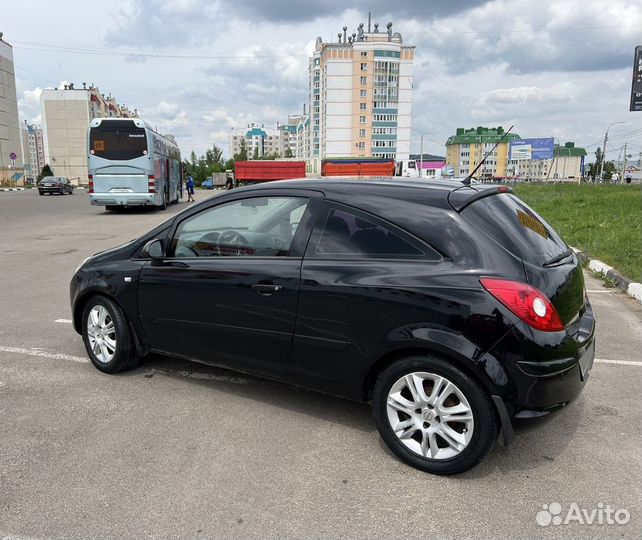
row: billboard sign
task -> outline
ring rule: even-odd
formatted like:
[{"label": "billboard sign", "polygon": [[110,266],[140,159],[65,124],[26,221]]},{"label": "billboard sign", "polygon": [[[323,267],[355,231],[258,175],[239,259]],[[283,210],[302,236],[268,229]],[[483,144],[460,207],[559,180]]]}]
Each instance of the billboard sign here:
[{"label": "billboard sign", "polygon": [[554,153],[554,138],[534,138],[532,139],[520,139],[510,141],[510,160],[552,160]]},{"label": "billboard sign", "polygon": [[632,88],[631,93],[630,111],[642,111],[642,46],[637,46],[635,50],[633,70]]}]

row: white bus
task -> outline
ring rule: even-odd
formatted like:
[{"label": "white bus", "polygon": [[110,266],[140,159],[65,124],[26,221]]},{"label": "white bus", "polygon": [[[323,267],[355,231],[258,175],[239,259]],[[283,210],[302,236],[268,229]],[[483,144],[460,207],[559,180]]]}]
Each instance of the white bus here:
[{"label": "white bus", "polygon": [[175,143],[157,133],[144,120],[125,118],[98,118],[90,121],[88,137],[88,168],[90,201],[91,205],[104,206],[110,210],[126,206],[144,205],[155,206],[164,209],[171,203],[177,203],[182,196],[182,168],[179,148]]}]

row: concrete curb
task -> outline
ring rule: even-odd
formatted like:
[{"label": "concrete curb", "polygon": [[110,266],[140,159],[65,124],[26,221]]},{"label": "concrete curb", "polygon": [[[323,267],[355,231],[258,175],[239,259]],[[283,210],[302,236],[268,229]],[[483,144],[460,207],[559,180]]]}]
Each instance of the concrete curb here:
[{"label": "concrete curb", "polygon": [[637,282],[633,282],[623,276],[610,266],[596,259],[592,259],[585,253],[573,248],[580,261],[588,266],[589,269],[604,276],[615,283],[616,287],[631,297],[642,303],[642,284]]},{"label": "concrete curb", "polygon": [[26,188],[0,188],[0,191],[4,192],[5,191],[24,191],[28,189]]}]

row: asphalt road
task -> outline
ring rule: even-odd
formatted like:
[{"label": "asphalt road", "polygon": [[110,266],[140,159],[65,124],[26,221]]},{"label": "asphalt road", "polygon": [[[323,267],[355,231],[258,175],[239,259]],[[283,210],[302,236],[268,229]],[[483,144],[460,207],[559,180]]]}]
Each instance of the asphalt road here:
[{"label": "asphalt road", "polygon": [[[598,320],[597,359],[585,391],[564,413],[535,430],[518,435],[510,449],[498,445],[479,467],[456,477],[433,477],[400,463],[382,444],[367,406],[222,370],[170,359],[150,358],[134,371],[115,376],[103,375],[88,362],[81,340],[69,323],[68,282],[76,266],[88,255],[137,236],[188,204],[182,203],[164,212],[145,210],[113,214],[91,206],[81,190],[71,197],[40,197],[34,192],[0,192],[0,538],[435,538],[636,538],[640,537],[642,346],[640,305],[587,275],[587,287]],[[555,501],[561,505],[563,519],[575,502],[580,513],[568,524],[539,526],[535,515]],[[607,506],[629,512],[628,524],[605,524]],[[577,522],[582,510],[594,515],[594,525]]]}]

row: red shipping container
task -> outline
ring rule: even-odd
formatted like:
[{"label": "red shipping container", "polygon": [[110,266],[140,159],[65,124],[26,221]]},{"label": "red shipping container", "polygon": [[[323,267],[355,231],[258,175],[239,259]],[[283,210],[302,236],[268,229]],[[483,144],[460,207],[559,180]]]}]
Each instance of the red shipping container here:
[{"label": "red shipping container", "polygon": [[353,160],[342,162],[338,160],[336,161],[324,161],[322,164],[322,176],[361,176],[365,177],[394,176],[394,161],[387,161],[383,162],[379,161],[365,161],[361,162]]},{"label": "red shipping container", "polygon": [[235,163],[235,170],[236,180],[241,183],[258,182],[299,178],[305,178],[306,174],[306,164],[302,161],[271,161],[255,160],[253,161],[239,161]]}]

